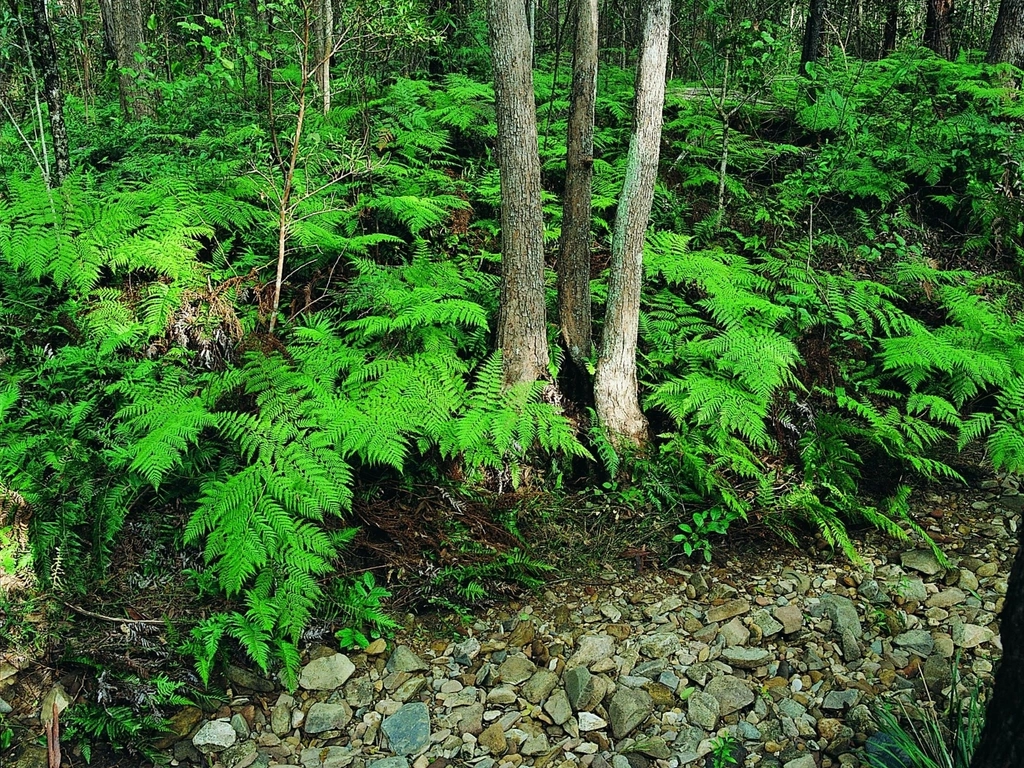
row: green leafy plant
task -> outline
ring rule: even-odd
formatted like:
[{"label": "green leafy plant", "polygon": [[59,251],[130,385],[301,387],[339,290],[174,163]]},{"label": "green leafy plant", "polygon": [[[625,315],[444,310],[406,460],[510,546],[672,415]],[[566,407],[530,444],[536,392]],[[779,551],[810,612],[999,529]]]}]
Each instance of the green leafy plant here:
[{"label": "green leafy plant", "polygon": [[391,635],[394,631],[400,629],[401,625],[384,611],[382,602],[392,595],[386,588],[377,585],[372,572],[366,571],[362,576],[341,582],[337,585],[335,593],[338,613],[347,625],[335,633],[342,648],[365,648],[372,638]]}]

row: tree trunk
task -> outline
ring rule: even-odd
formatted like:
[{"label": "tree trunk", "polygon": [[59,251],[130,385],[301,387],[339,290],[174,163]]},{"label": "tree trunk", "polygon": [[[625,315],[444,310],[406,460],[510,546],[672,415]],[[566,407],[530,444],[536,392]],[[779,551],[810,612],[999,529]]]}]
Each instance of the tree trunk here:
[{"label": "tree trunk", "polygon": [[525,3],[505,0],[488,0],[487,9],[494,78],[498,157],[501,197],[502,261],[497,346],[503,352],[505,385],[547,377],[548,356],[544,286],[544,251],[539,156],[529,28]]},{"label": "tree trunk", "polygon": [[69,148],[68,139],[64,118],[64,97],[60,76],[58,60],[46,7],[46,0],[30,0],[32,15],[32,22],[28,27],[31,31],[31,54],[43,83],[52,140],[54,160],[47,183],[50,188],[61,185],[70,172]]},{"label": "tree trunk", "polygon": [[817,63],[820,53],[826,8],[826,0],[810,0],[809,10],[805,27],[799,72],[802,76],[808,77],[808,65]]},{"label": "tree trunk", "polygon": [[592,328],[590,282],[594,114],[596,97],[598,53],[598,0],[577,0],[576,32],[573,56],[573,74],[567,144],[566,178],[561,250],[557,266],[560,331],[571,359],[581,369],[591,352],[591,332]]},{"label": "tree trunk", "polygon": [[1001,619],[1001,640],[1003,655],[996,673],[994,690],[986,712],[985,726],[978,746],[971,762],[971,768],[1006,768],[1024,765],[1024,653],[1024,530],[1010,576]]},{"label": "tree trunk", "polygon": [[926,27],[924,37],[924,44],[938,55],[949,60],[952,54],[952,43],[951,20],[953,9],[953,0],[927,0]]},{"label": "tree trunk", "polygon": [[317,0],[314,6],[316,10],[314,20],[316,46],[315,47],[316,64],[315,81],[321,93],[323,114],[327,114],[331,107],[331,77],[330,73],[331,57],[334,47],[334,25],[333,0]]},{"label": "tree trunk", "polygon": [[1008,63],[1019,68],[1024,68],[1024,0],[1001,0],[998,15],[990,42],[987,58],[988,63]]},{"label": "tree trunk", "polygon": [[899,0],[889,0],[883,32],[881,55],[883,57],[887,56],[895,50],[897,42],[899,15]]},{"label": "tree trunk", "polygon": [[671,0],[644,0],[643,42],[637,69],[633,132],[628,153],[625,180],[617,211],[612,247],[606,317],[595,381],[595,405],[599,419],[612,441],[620,445],[642,446],[647,440],[647,422],[640,408],[637,382],[636,357],[644,241],[652,206],[660,149]]},{"label": "tree trunk", "polygon": [[[136,55],[140,50],[144,38],[143,33],[145,21],[141,0],[100,0],[100,6],[106,38],[110,37],[119,72],[119,86],[122,110],[128,118],[133,119],[153,116],[153,111],[151,103],[140,87],[138,82],[145,74],[145,60],[136,60]],[[131,69],[136,75],[126,71]]]}]

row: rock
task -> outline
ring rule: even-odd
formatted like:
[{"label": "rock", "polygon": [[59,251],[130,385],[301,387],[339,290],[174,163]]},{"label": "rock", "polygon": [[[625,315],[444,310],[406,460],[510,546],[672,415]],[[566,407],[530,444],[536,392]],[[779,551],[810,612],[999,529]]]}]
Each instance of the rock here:
[{"label": "rock", "polygon": [[925,605],[931,608],[933,607],[946,608],[959,604],[965,601],[966,595],[962,590],[954,587],[942,591],[932,595],[925,601]]},{"label": "rock", "polygon": [[47,749],[43,746],[32,744],[27,744],[22,747],[18,756],[11,765],[11,768],[47,768],[50,764]]},{"label": "rock", "polygon": [[721,605],[710,608],[707,613],[706,618],[708,623],[715,623],[725,621],[739,615],[746,613],[750,610],[750,603],[746,600],[737,598],[727,601]]},{"label": "rock", "polygon": [[507,642],[509,648],[519,648],[532,642],[535,636],[535,628],[532,620],[527,618],[519,620],[509,635]]},{"label": "rock", "polygon": [[958,582],[958,586],[962,589],[968,592],[974,592],[978,590],[979,586],[979,582],[977,576],[971,571],[966,568],[961,570]]},{"label": "rock", "polygon": [[415,754],[426,748],[429,743],[430,735],[430,717],[426,704],[419,702],[404,704],[395,714],[385,719],[382,724],[381,729],[388,739],[392,751],[400,755],[408,755]]},{"label": "rock", "polygon": [[653,736],[639,739],[631,746],[630,751],[640,753],[659,760],[667,760],[671,758],[672,753],[664,738],[657,736]]},{"label": "rock", "polygon": [[784,768],[816,768],[817,764],[813,755],[806,754],[788,761],[784,764]]},{"label": "rock", "polygon": [[537,704],[543,701],[554,689],[558,682],[558,676],[546,669],[540,669],[536,671],[522,687],[522,693],[523,697],[533,704]]},{"label": "rock", "polygon": [[0,715],[10,714],[13,710],[13,707],[5,700],[0,696]]},{"label": "rock", "polygon": [[367,656],[372,656],[379,655],[385,652],[387,648],[387,641],[383,638],[377,638],[368,645],[363,651]]},{"label": "rock", "polygon": [[550,750],[549,742],[546,734],[539,727],[534,730],[529,732],[527,737],[520,747],[520,754],[527,756],[536,756],[543,755]]},{"label": "rock", "polygon": [[921,668],[922,677],[928,687],[933,691],[937,691],[948,685],[952,678],[952,673],[951,664],[949,658],[938,655],[934,655],[927,658]]},{"label": "rock", "polygon": [[487,750],[490,754],[497,755],[502,755],[507,751],[508,745],[504,730],[500,722],[495,722],[482,731],[478,739],[478,744]]},{"label": "rock", "polygon": [[654,704],[649,694],[642,690],[632,689],[621,686],[616,690],[608,707],[609,720],[615,739],[623,738],[644,722],[654,710]]},{"label": "rock", "polygon": [[487,695],[487,702],[491,704],[506,705],[515,703],[517,696],[513,687],[509,685],[501,685],[490,690]]},{"label": "rock", "polygon": [[909,755],[907,755],[893,738],[882,731],[878,731],[869,738],[866,743],[866,752],[872,765],[878,768],[911,768],[914,764]]},{"label": "rock", "polygon": [[219,764],[221,764],[226,768],[247,768],[256,762],[258,755],[258,750],[255,742],[249,740],[245,740],[225,750],[219,756]]},{"label": "rock", "polygon": [[917,629],[919,630],[910,630],[899,635],[894,640],[895,644],[900,647],[904,647],[923,658],[927,657],[932,653],[934,646],[934,641],[930,632],[926,630]]},{"label": "rock", "polygon": [[453,651],[453,660],[458,664],[462,666],[469,666],[479,654],[481,650],[481,645],[479,640],[475,637],[470,637],[465,640],[455,645]]},{"label": "rock", "polygon": [[712,731],[716,729],[721,710],[719,700],[713,696],[703,691],[695,691],[689,698],[687,702],[687,716],[691,723],[708,731]]},{"label": "rock", "polygon": [[788,605],[775,608],[773,612],[774,617],[782,624],[784,634],[789,635],[799,631],[802,628],[804,619],[802,610],[795,604]]},{"label": "rock", "polygon": [[572,716],[572,707],[569,699],[564,689],[558,688],[549,696],[543,707],[544,711],[548,714],[552,721],[556,725],[563,725]]},{"label": "rock", "polygon": [[742,669],[751,670],[768,663],[771,658],[771,654],[766,650],[755,648],[735,647],[727,648],[722,651],[722,657],[729,665]]},{"label": "rock", "polygon": [[839,710],[851,708],[858,703],[860,696],[860,692],[855,689],[849,689],[845,690],[832,690],[827,693],[822,704],[822,709]]},{"label": "rock", "polygon": [[581,732],[586,732],[604,729],[609,724],[604,719],[590,712],[581,712],[578,716],[578,727]]},{"label": "rock", "polygon": [[603,698],[604,687],[599,684],[594,676],[585,667],[581,666],[569,670],[564,676],[565,693],[572,708],[577,712],[590,710]]},{"label": "rock", "polygon": [[991,563],[986,563],[979,567],[975,573],[980,578],[985,578],[994,576],[998,573],[999,567],[999,563],[989,562]]},{"label": "rock", "polygon": [[372,681],[366,675],[358,678],[352,678],[345,684],[343,689],[345,700],[350,706],[356,709],[369,706],[373,703],[375,692]]},{"label": "rock", "polygon": [[859,659],[862,653],[859,642],[863,632],[856,608],[850,599],[839,595],[827,594],[821,597],[821,603],[833,624],[833,631],[839,636],[844,657],[848,662]]},{"label": "rock", "polygon": [[288,694],[281,694],[278,698],[276,705],[271,709],[271,728],[272,732],[279,736],[287,734],[291,728],[292,708],[295,700]]},{"label": "rock", "polygon": [[343,654],[337,653],[332,655],[316,659],[305,665],[300,672],[299,679],[299,686],[307,690],[334,690],[342,686],[355,671],[355,665]]},{"label": "rock", "polygon": [[651,658],[658,659],[665,658],[677,653],[680,649],[680,641],[678,636],[674,633],[669,633],[655,633],[641,638],[639,645],[640,652]]},{"label": "rock", "polygon": [[598,661],[612,657],[615,650],[615,639],[606,633],[599,635],[587,635],[581,638],[576,651],[566,662],[566,670],[581,666],[588,667]]},{"label": "rock", "polygon": [[766,610],[759,610],[752,617],[752,623],[761,629],[762,636],[766,638],[771,637],[783,631],[783,625],[778,621]]},{"label": "rock", "polygon": [[353,712],[351,707],[346,703],[331,703],[317,702],[310,707],[307,713],[304,725],[304,732],[311,734],[315,734],[331,730],[342,730],[352,720]]},{"label": "rock", "polygon": [[915,550],[902,553],[900,560],[903,567],[915,570],[928,576],[937,574],[944,569],[931,550]]},{"label": "rock", "polygon": [[220,719],[206,722],[193,737],[192,742],[196,749],[203,754],[209,754],[222,751],[234,745],[237,739],[236,731],[227,719]]},{"label": "rock", "polygon": [[720,715],[724,717],[753,703],[756,697],[745,682],[732,675],[721,675],[712,679],[705,688],[705,692],[716,698],[720,706]]},{"label": "rock", "polygon": [[225,675],[227,679],[236,685],[258,692],[270,692],[275,690],[275,685],[270,681],[246,669],[228,663],[225,669]]},{"label": "rock", "polygon": [[[169,748],[177,741],[186,737],[203,718],[202,711],[196,707],[185,707],[172,716],[167,722],[168,734],[154,743],[154,747],[161,750]],[[1,708],[0,714],[5,714]]]},{"label": "rock", "polygon": [[402,672],[411,673],[428,670],[429,666],[426,662],[405,645],[399,645],[393,652],[386,665],[387,672]]},{"label": "rock", "polygon": [[990,641],[995,637],[994,633],[986,627],[982,627],[974,624],[962,624],[958,622],[953,624],[952,631],[952,637],[954,645],[967,649],[973,648]]},{"label": "rock", "polygon": [[523,654],[515,654],[507,658],[498,668],[498,675],[500,680],[511,685],[517,685],[526,681],[536,672],[537,668],[535,664]]},{"label": "rock", "polygon": [[305,768],[345,768],[353,763],[354,755],[349,748],[337,746],[303,749],[299,757],[301,765]]},{"label": "rock", "polygon": [[229,721],[236,732],[238,739],[243,740],[248,739],[251,734],[251,729],[247,721],[241,713],[236,712],[232,716]]},{"label": "rock", "polygon": [[737,616],[727,623],[721,628],[720,633],[725,641],[727,646],[741,646],[746,645],[750,638],[750,632],[742,623]]},{"label": "rock", "polygon": [[371,761],[367,764],[367,768],[409,768],[409,762],[405,757],[399,756],[393,756]]}]

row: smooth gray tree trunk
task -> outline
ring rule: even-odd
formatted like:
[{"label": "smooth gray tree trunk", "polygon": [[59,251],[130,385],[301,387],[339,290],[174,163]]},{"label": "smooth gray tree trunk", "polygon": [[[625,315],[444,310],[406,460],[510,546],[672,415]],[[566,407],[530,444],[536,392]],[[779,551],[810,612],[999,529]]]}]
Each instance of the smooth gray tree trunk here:
[{"label": "smooth gray tree trunk", "polygon": [[652,205],[659,160],[670,18],[670,0],[644,0],[643,42],[637,69],[633,132],[628,154],[625,180],[617,211],[613,240],[606,317],[595,381],[595,406],[599,419],[613,442],[623,446],[642,446],[647,440],[647,423],[639,404],[636,362],[644,242]]},{"label": "smooth gray tree trunk", "polygon": [[590,283],[593,156],[593,140],[598,58],[598,0],[577,0],[576,32],[574,45],[570,111],[568,123],[565,194],[564,198],[561,249],[557,265],[560,332],[571,359],[581,368],[590,354],[592,325]]},{"label": "smooth gray tree trunk", "polygon": [[503,352],[505,385],[547,378],[548,353],[544,288],[544,252],[540,173],[535,101],[532,73],[532,54],[526,3],[521,0],[488,0],[487,11],[494,77],[499,172],[500,176],[502,249],[500,301],[496,346]]}]

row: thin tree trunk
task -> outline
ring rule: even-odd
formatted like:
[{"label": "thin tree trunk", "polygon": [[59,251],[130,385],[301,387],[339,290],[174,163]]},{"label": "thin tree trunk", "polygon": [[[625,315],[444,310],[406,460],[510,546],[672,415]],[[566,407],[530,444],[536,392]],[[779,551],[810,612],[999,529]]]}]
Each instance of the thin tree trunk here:
[{"label": "thin tree trunk", "polygon": [[548,355],[544,288],[544,250],[539,157],[529,28],[526,3],[503,0],[488,0],[487,11],[494,77],[498,154],[501,196],[502,262],[497,344],[503,355],[505,385],[547,378]]},{"label": "thin tree trunk", "polygon": [[577,0],[576,32],[573,55],[573,74],[567,144],[566,178],[562,232],[561,252],[557,263],[560,331],[571,359],[581,368],[591,352],[591,333],[592,327],[590,281],[593,155],[593,138],[597,80],[598,52],[598,0]]},{"label": "thin tree trunk", "polygon": [[970,763],[971,768],[1007,768],[1024,765],[1024,656],[1024,533],[1023,531],[1009,580],[1002,613],[1000,632],[1003,655],[996,673],[994,690],[986,712],[985,726],[978,746]]},{"label": "thin tree trunk", "polygon": [[926,27],[924,37],[924,44],[942,58],[950,59],[952,55],[952,36],[951,21],[953,9],[953,0],[927,0]]},{"label": "thin tree trunk", "polygon": [[136,119],[153,115],[152,105],[139,86],[139,81],[145,74],[145,60],[141,58],[137,61],[136,54],[140,52],[143,39],[144,20],[141,0],[100,0],[101,13],[103,20],[105,36],[112,36],[113,51],[119,71],[119,86],[122,110],[127,117]]},{"label": "thin tree trunk", "polygon": [[647,421],[640,408],[637,381],[636,358],[644,241],[652,206],[660,149],[671,0],[644,0],[643,42],[637,69],[633,132],[628,153],[625,180],[617,211],[613,240],[606,317],[595,381],[595,405],[599,419],[612,441],[622,445],[642,446],[647,440]]},{"label": "thin tree trunk", "polygon": [[992,64],[999,63],[1008,63],[1019,68],[1024,68],[1024,0],[1002,0],[988,50],[987,61]]},{"label": "thin tree trunk", "polygon": [[883,34],[881,57],[887,56],[895,50],[897,41],[899,14],[899,0],[889,0]]},{"label": "thin tree trunk", "polygon": [[334,27],[333,0],[317,0],[314,20],[316,36],[316,48],[317,66],[314,79],[321,93],[323,113],[327,114],[331,107],[331,57],[334,47]]},{"label": "thin tree trunk", "polygon": [[42,80],[45,99],[47,104],[53,149],[54,161],[47,183],[51,187],[60,186],[70,172],[69,146],[64,117],[64,96],[60,76],[57,54],[47,13],[45,0],[30,0],[32,15],[32,23],[28,25],[31,32],[32,56]]},{"label": "thin tree trunk", "polygon": [[816,63],[819,58],[826,10],[826,0],[810,0],[809,10],[804,34],[799,72],[802,76],[809,77],[808,65]]}]

